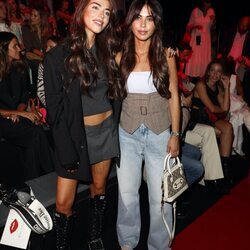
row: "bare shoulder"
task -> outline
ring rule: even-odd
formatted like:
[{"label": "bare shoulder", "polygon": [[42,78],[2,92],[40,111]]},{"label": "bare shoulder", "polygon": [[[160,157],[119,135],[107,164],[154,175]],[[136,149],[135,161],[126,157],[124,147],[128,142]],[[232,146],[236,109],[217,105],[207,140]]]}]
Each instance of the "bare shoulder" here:
[{"label": "bare shoulder", "polygon": [[199,91],[199,90],[203,90],[207,88],[206,87],[204,81],[200,80],[198,80],[195,86],[195,89]]}]

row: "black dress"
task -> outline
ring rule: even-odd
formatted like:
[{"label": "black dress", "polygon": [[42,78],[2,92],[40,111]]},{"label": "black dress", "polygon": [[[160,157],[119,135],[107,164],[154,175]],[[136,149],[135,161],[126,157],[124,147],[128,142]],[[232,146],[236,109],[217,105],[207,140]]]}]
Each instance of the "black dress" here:
[{"label": "black dress", "polygon": [[[42,127],[34,125],[30,120],[20,117],[19,123],[14,123],[9,119],[0,116],[0,136],[5,139],[9,143],[21,148],[23,150],[24,158],[24,181],[38,177],[42,174],[50,172],[54,170],[54,164],[52,158],[51,149]],[[28,100],[27,81],[29,80],[27,72],[14,67],[6,77],[0,81],[0,109],[11,110],[16,110],[19,104],[27,104]]]},{"label": "black dress", "polygon": [[[214,123],[220,118],[217,117],[207,109],[203,103],[200,99],[201,98],[193,97],[192,100],[191,116],[190,118],[189,127],[190,130],[194,128],[194,126],[198,123],[209,125],[214,127]],[[214,91],[208,87],[207,83],[206,85],[206,88],[207,94],[210,99],[215,105],[219,105],[217,98],[219,91],[217,85],[215,90],[216,91]]]}]

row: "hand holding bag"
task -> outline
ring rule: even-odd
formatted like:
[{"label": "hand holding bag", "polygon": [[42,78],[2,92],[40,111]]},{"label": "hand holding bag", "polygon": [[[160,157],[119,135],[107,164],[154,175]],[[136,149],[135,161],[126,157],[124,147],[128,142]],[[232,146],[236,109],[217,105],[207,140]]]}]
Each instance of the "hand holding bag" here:
[{"label": "hand holding bag", "polygon": [[188,186],[184,172],[183,167],[178,157],[173,158],[169,153],[165,158],[164,163],[164,167],[162,185],[163,197],[163,201],[171,203],[172,202],[182,193],[188,188]]},{"label": "hand holding bag", "polygon": [[43,124],[47,125],[46,118],[47,114],[47,110],[45,108],[41,107],[40,106],[40,101],[38,97],[34,97],[36,98],[29,98],[28,103],[27,111],[32,112],[38,115],[39,119],[39,121],[37,121],[37,125],[39,125]]},{"label": "hand holding bag", "polygon": [[[170,152],[165,158],[164,163],[164,168],[162,182],[162,203],[161,208],[162,218],[169,235],[170,239],[169,243],[169,247],[171,246],[174,236],[175,232],[176,220],[176,198],[184,192],[188,187],[188,186],[184,172],[183,167],[178,157],[171,157],[171,156]],[[173,203],[173,225],[172,232],[171,232],[164,215],[164,202]]]}]

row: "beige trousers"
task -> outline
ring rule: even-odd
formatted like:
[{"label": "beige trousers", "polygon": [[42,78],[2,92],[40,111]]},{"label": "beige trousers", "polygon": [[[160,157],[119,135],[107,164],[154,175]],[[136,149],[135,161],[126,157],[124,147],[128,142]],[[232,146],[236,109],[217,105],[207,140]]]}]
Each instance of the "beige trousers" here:
[{"label": "beige trousers", "polygon": [[[204,166],[205,171],[204,176],[204,180],[214,180],[222,178],[224,178],[221,161],[218,146],[214,128],[210,126],[202,124],[196,124],[193,130],[191,131],[187,131],[185,139],[185,142],[191,144],[200,148],[202,155],[202,156],[201,160]],[[200,184],[204,184],[203,180]]]}]

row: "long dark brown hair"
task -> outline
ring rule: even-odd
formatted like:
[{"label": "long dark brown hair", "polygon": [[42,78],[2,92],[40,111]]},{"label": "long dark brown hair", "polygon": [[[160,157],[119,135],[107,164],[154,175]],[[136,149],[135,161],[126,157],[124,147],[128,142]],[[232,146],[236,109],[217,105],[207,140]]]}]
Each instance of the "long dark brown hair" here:
[{"label": "long dark brown hair", "polygon": [[[96,82],[98,75],[98,65],[93,55],[87,46],[87,36],[85,30],[85,25],[83,21],[83,13],[90,0],[81,0],[78,4],[71,23],[71,34],[69,40],[70,54],[66,60],[66,64],[75,77],[80,77],[81,88],[83,93],[89,93],[89,87]],[[100,64],[104,66],[108,76],[109,86],[109,92],[108,94],[111,99],[116,99],[121,97],[121,80],[118,67],[115,61],[115,56],[119,48],[119,40],[118,38],[119,30],[117,26],[117,11],[115,3],[115,0],[109,0],[111,5],[111,10],[109,23],[105,29],[100,34],[96,35],[95,42],[96,51],[97,51],[98,60],[100,60]],[[72,81],[72,79],[66,83],[66,89]]]},{"label": "long dark brown hair", "polygon": [[[214,59],[207,65],[205,73],[203,78],[202,79],[206,84],[209,78],[209,73],[213,65],[216,64],[220,65],[222,68],[222,73],[226,72],[225,71],[225,59],[223,58],[216,58]],[[221,80],[218,80],[216,83],[216,85],[220,88],[221,88],[222,91],[224,91],[224,88],[222,83]]]},{"label": "long dark brown hair", "polygon": [[11,65],[8,54],[8,49],[9,45],[12,40],[13,39],[17,37],[12,33],[10,32],[0,32],[0,79],[3,79],[9,71]]},{"label": "long dark brown hair", "polygon": [[[34,5],[32,9],[32,10],[36,10],[39,14],[41,21],[40,25],[41,33],[41,37],[45,37],[47,40],[47,37],[51,35],[50,24],[49,26],[48,16],[48,12],[44,10],[44,8],[39,5]],[[30,28],[32,32],[37,33],[38,31],[36,26],[31,25],[31,23],[29,23]]]},{"label": "long dark brown hair", "polygon": [[149,63],[153,78],[153,82],[158,92],[162,97],[169,98],[172,96],[169,90],[169,77],[167,64],[165,50],[162,43],[163,30],[162,25],[162,10],[161,6],[157,0],[134,0],[131,5],[129,9],[125,20],[124,29],[124,39],[122,47],[122,54],[120,66],[121,70],[121,76],[124,84],[127,80],[129,75],[133,70],[136,64],[136,55],[134,39],[134,35],[131,28],[133,21],[137,18],[141,11],[144,5],[146,5],[150,11],[152,15],[154,21],[155,27],[155,31],[151,39],[151,43],[149,48],[148,55]]},{"label": "long dark brown hair", "polygon": [[0,80],[1,80],[8,75],[11,71],[14,66],[16,70],[21,73],[25,73],[27,69],[24,63],[21,59],[19,60],[14,60],[10,61],[9,58],[9,45],[14,38],[18,41],[17,37],[12,33],[10,32],[0,32]]}]

